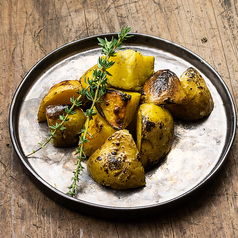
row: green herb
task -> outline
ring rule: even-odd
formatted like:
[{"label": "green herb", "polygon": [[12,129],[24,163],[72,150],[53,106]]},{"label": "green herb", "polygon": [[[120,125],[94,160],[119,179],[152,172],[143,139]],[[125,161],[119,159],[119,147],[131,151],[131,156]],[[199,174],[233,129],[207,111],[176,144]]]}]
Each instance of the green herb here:
[{"label": "green herb", "polygon": [[89,122],[93,117],[97,113],[93,109],[96,103],[100,103],[100,97],[106,93],[107,77],[108,75],[112,75],[106,70],[113,66],[114,62],[108,59],[116,54],[115,49],[122,49],[121,46],[123,41],[132,36],[131,34],[129,37],[128,33],[130,30],[129,26],[121,29],[120,33],[118,35],[118,39],[112,38],[110,42],[106,38],[104,39],[98,38],[99,44],[102,48],[102,54],[106,56],[102,57],[99,57],[97,64],[97,69],[93,70],[92,79],[85,79],[89,87],[89,91],[88,89],[81,90],[81,94],[87,97],[92,103],[91,108],[87,109],[86,114],[87,118],[83,128],[80,134],[79,146],[76,152],[77,156],[77,162],[75,171],[73,171],[74,176],[72,178],[72,184],[68,187],[69,189],[68,195],[75,196],[76,192],[78,188],[77,183],[80,179],[79,176],[83,169],[81,161],[86,158],[84,147],[84,143],[88,142],[86,137],[88,133]]},{"label": "green herb", "polygon": [[65,110],[66,115],[60,115],[59,118],[61,122],[49,127],[51,128],[50,137],[43,143],[39,143],[40,147],[27,155],[27,157],[35,153],[45,147],[56,135],[56,130],[66,130],[64,123],[68,121],[69,115],[73,115],[75,113],[74,108],[82,105],[82,102],[80,100],[82,96],[86,96],[92,103],[91,107],[86,110],[85,114],[87,118],[82,130],[80,132],[79,141],[79,145],[75,154],[77,157],[76,169],[73,171],[72,184],[68,187],[70,192],[66,193],[74,197],[78,188],[77,183],[80,179],[79,177],[84,168],[81,163],[82,160],[86,158],[85,150],[84,149],[84,144],[89,141],[86,137],[87,135],[91,136],[88,132],[89,123],[93,116],[97,114],[94,110],[95,103],[100,103],[100,98],[106,93],[107,77],[112,75],[106,70],[113,66],[114,62],[108,59],[116,54],[116,49],[122,49],[122,42],[128,38],[132,37],[134,35],[128,35],[131,28],[126,27],[121,29],[118,35],[118,39],[112,38],[110,42],[106,38],[104,39],[98,38],[99,44],[103,48],[101,53],[105,56],[99,57],[97,64],[97,69],[93,70],[92,78],[85,79],[88,85],[86,88],[79,91],[80,96],[76,99],[70,98],[72,105],[69,109],[68,106]]}]

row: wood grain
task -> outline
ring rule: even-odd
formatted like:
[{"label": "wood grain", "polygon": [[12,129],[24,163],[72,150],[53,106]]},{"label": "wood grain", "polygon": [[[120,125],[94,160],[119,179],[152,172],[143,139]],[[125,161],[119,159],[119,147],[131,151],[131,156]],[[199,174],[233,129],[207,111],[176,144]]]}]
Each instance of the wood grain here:
[{"label": "wood grain", "polygon": [[43,194],[31,181],[24,171],[11,143],[9,133],[8,113],[13,95],[22,79],[35,63],[47,54],[58,47],[72,41],[97,34],[112,32],[118,32],[121,26],[128,25],[132,27],[132,32],[144,33],[164,38],[186,47],[206,60],[222,77],[230,91],[237,107],[238,97],[238,2],[234,0],[121,0],[49,0],[10,0],[0,2],[0,106],[0,138],[1,142],[0,155],[0,201],[1,215],[0,224],[2,237],[115,237],[119,238],[162,237],[238,237],[238,200],[237,196],[238,186],[238,173],[237,169],[238,153],[238,139],[237,135],[225,165],[219,176],[196,197],[183,206],[159,215],[152,219],[130,222],[104,220],[71,211],[55,202]]}]

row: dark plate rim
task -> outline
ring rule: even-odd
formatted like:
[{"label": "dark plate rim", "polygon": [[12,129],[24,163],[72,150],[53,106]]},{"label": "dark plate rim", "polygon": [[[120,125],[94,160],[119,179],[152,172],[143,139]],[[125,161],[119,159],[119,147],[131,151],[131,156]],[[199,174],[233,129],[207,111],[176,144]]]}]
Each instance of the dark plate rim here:
[{"label": "dark plate rim", "polygon": [[[119,218],[125,217],[129,218],[133,215],[142,216],[156,214],[171,208],[179,204],[192,195],[193,195],[211,180],[221,169],[233,144],[236,132],[236,121],[237,121],[235,108],[233,100],[228,88],[223,80],[217,72],[205,61],[201,57],[184,47],[170,41],[157,37],[149,35],[136,33],[130,33],[135,36],[128,39],[125,43],[125,45],[140,45],[141,40],[148,48],[150,42],[157,42],[159,47],[160,47],[167,52],[175,54],[175,51],[184,54],[184,59],[197,64],[196,66],[200,71],[202,67],[210,74],[219,80],[218,84],[220,88],[226,95],[226,109],[230,112],[231,116],[229,119],[230,125],[227,138],[227,142],[225,146],[218,162],[211,172],[198,184],[186,192],[174,198],[158,204],[149,205],[134,207],[117,207],[95,204],[71,197],[53,187],[44,180],[38,175],[27,161],[22,149],[18,136],[18,123],[17,119],[19,114],[21,104],[21,100],[27,92],[27,91],[34,82],[29,82],[29,78],[33,77],[35,73],[46,68],[47,66],[47,62],[53,60],[54,62],[58,61],[56,56],[69,49],[69,52],[66,56],[66,58],[70,56],[70,52],[75,53],[73,48],[78,45],[82,46],[86,43],[91,42],[97,42],[97,37],[106,38],[117,37],[117,33],[110,33],[108,34],[103,34],[87,37],[64,45],[56,49],[48,54],[36,63],[29,71],[19,85],[13,97],[9,113],[9,128],[11,140],[15,150],[23,165],[27,173],[33,180],[40,189],[54,200],[71,209],[92,215],[108,218]],[[97,44],[92,47],[96,48]]]}]

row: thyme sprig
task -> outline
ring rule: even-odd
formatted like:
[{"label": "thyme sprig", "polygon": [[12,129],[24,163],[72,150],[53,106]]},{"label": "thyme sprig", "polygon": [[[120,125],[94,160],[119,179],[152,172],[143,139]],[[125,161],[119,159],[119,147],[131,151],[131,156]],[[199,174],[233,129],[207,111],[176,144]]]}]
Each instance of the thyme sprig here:
[{"label": "thyme sprig", "polygon": [[72,184],[68,187],[69,191],[67,194],[74,197],[78,188],[77,183],[80,179],[79,177],[84,168],[83,167],[81,161],[86,158],[86,156],[84,148],[84,144],[88,141],[87,137],[88,131],[90,121],[96,113],[94,110],[95,103],[100,103],[100,97],[106,93],[107,77],[112,75],[107,71],[115,62],[109,59],[116,55],[116,49],[122,49],[121,46],[123,41],[132,36],[133,35],[128,35],[131,29],[130,27],[121,28],[121,30],[118,35],[118,39],[112,38],[110,42],[106,38],[104,39],[98,38],[99,44],[102,48],[101,53],[106,56],[99,57],[97,64],[97,69],[93,70],[92,79],[86,79],[86,83],[88,84],[89,88],[86,90],[82,90],[81,93],[85,96],[92,101],[91,107],[87,110],[85,114],[87,118],[82,130],[81,129],[79,144],[78,148],[75,154],[78,154],[77,159],[76,168],[73,172],[74,176],[72,178]]},{"label": "thyme sprig", "polygon": [[97,113],[94,109],[96,103],[101,103],[100,98],[106,93],[107,83],[107,76],[112,76],[107,70],[114,65],[114,61],[110,60],[111,57],[115,56],[116,52],[116,49],[122,49],[122,42],[127,39],[134,35],[128,35],[131,29],[130,27],[121,28],[119,35],[117,40],[113,36],[110,42],[106,39],[97,38],[99,42],[98,46],[99,45],[103,47],[101,52],[103,56],[98,58],[97,69],[93,69],[92,78],[85,79],[88,86],[86,88],[79,91],[79,95],[76,99],[70,98],[72,104],[70,108],[68,106],[65,110],[65,115],[60,115],[59,118],[61,122],[54,125],[50,126],[51,131],[49,136],[44,143],[39,143],[40,147],[28,154],[27,157],[35,153],[45,147],[56,135],[57,130],[65,130],[66,128],[63,124],[69,120],[69,115],[75,114],[74,109],[82,105],[81,98],[82,96],[86,96],[92,103],[90,108],[86,110],[85,114],[86,116],[86,120],[84,124],[82,129],[79,134],[79,145],[75,153],[77,155],[77,159],[76,168],[73,172],[72,182],[69,187],[69,191],[67,194],[74,197],[78,188],[77,183],[80,179],[79,177],[84,168],[81,163],[86,157],[84,146],[85,143],[88,142],[87,135],[91,136],[88,131],[89,123]]}]

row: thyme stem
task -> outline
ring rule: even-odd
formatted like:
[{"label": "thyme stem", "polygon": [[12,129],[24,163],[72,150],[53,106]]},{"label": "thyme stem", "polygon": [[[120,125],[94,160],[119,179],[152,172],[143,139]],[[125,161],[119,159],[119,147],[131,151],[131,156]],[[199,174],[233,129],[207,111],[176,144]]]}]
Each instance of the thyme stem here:
[{"label": "thyme stem", "polygon": [[92,79],[87,79],[88,86],[86,88],[79,91],[80,95],[76,99],[72,98],[69,100],[72,102],[72,106],[69,108],[67,107],[65,111],[66,115],[61,116],[59,117],[61,121],[60,123],[49,127],[52,129],[50,133],[50,137],[43,143],[39,143],[40,147],[30,153],[26,155],[27,157],[35,153],[43,148],[56,136],[56,132],[58,129],[63,130],[66,128],[62,125],[68,121],[69,114],[73,114],[74,108],[80,106],[82,102],[80,100],[82,96],[86,96],[90,100],[93,102],[90,108],[86,110],[85,114],[87,118],[80,133],[79,141],[79,145],[75,155],[78,154],[77,158],[76,169],[73,171],[74,175],[71,180],[74,180],[69,187],[69,192],[67,193],[71,196],[75,196],[77,188],[78,188],[77,183],[80,180],[79,175],[83,171],[82,160],[86,158],[84,147],[84,143],[88,142],[87,137],[89,125],[90,120],[92,120],[93,116],[97,114],[94,110],[95,104],[100,102],[100,98],[106,93],[107,77],[110,73],[106,70],[112,66],[113,66],[114,62],[108,60],[115,55],[115,49],[122,49],[121,46],[122,42],[128,38],[132,37],[134,35],[127,35],[131,28],[127,27],[121,29],[120,33],[118,35],[118,41],[112,37],[111,41],[108,41],[105,37],[105,39],[98,38],[99,44],[102,48],[102,54],[106,56],[98,58],[97,69],[93,70],[93,74]]},{"label": "thyme stem", "polygon": [[87,134],[88,134],[89,122],[95,114],[93,110],[94,106],[98,102],[102,95],[106,93],[107,75],[111,75],[106,70],[111,67],[114,63],[113,61],[109,61],[110,57],[115,56],[115,51],[117,48],[121,49],[121,45],[123,41],[132,36],[133,35],[129,36],[126,34],[130,31],[130,27],[121,28],[120,34],[118,36],[118,40],[114,39],[113,37],[111,41],[104,40],[99,38],[98,37],[99,43],[102,47],[102,53],[106,57],[99,57],[98,62],[98,69],[94,70],[93,74],[94,78],[90,80],[88,78],[89,92],[86,89],[85,93],[89,99],[90,98],[93,101],[91,107],[86,114],[87,118],[82,131],[82,135],[80,138],[79,147],[75,154],[79,154],[77,158],[76,168],[74,172],[74,176],[71,180],[73,181],[69,187],[69,191],[67,194],[74,197],[78,188],[77,183],[80,179],[79,178],[80,172],[84,169],[81,163],[82,159],[86,158],[84,151],[84,143],[89,142],[86,138]]},{"label": "thyme stem", "polygon": [[[84,143],[81,143],[79,147],[79,149],[75,154],[79,153],[78,154],[76,168],[74,173],[74,177],[72,179],[73,181],[69,188],[70,189],[68,193],[68,194],[72,196],[75,196],[76,191],[77,187],[77,181],[79,181],[79,177],[80,173],[83,169],[82,163],[81,163],[83,158],[85,158],[84,153]],[[85,142],[88,131],[89,124],[90,118],[88,115],[87,118],[85,122],[85,130],[83,134],[83,139],[81,140]],[[91,109],[93,109],[95,105],[97,96],[98,95],[99,85],[99,83],[96,91],[94,100],[91,106]]]}]

